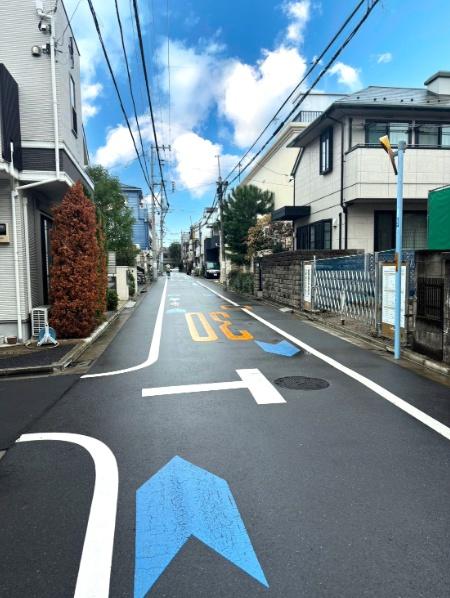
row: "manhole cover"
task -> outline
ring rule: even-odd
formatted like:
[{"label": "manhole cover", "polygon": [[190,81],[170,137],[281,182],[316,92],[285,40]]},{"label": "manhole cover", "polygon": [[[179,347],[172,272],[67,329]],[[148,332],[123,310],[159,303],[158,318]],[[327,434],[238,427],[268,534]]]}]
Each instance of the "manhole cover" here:
[{"label": "manhole cover", "polygon": [[302,376],[290,376],[276,379],[275,384],[281,387],[289,389],[302,390],[318,390],[323,389],[329,387],[329,383],[325,380],[317,378],[306,377]]}]

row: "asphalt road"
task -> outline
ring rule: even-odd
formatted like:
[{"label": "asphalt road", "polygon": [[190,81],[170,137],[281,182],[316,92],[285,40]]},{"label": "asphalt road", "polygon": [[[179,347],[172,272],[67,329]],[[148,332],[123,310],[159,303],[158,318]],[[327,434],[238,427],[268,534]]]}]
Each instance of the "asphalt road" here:
[{"label": "asphalt road", "polygon": [[[251,301],[245,312],[209,290],[221,292],[216,284],[174,273],[169,282],[160,279],[87,374],[92,377],[80,378],[21,438],[0,462],[0,596],[10,598],[200,597],[251,597],[440,598],[449,597],[450,565],[450,396],[449,389],[275,309]],[[282,388],[274,380],[299,376],[316,379],[323,388],[314,390]],[[33,380],[4,382],[2,388],[32,398],[37,389]],[[50,377],[45,380],[51,390],[59,379]],[[293,356],[266,351],[290,353],[299,348],[296,338],[303,348]]]}]

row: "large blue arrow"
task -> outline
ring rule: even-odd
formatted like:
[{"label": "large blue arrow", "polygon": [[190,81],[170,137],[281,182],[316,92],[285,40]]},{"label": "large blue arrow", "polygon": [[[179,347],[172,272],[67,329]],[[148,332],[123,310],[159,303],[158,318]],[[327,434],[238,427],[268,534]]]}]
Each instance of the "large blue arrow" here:
[{"label": "large blue arrow", "polygon": [[191,536],[194,536],[253,577],[268,588],[268,584],[257,558],[232,494],[226,481],[206,471],[177,456],[138,489],[136,503],[136,546],[134,598],[144,598],[174,557]]},{"label": "large blue arrow", "polygon": [[256,344],[266,352],[284,356],[291,357],[299,353],[300,349],[292,344],[285,340],[279,342],[274,344],[255,340]]}]

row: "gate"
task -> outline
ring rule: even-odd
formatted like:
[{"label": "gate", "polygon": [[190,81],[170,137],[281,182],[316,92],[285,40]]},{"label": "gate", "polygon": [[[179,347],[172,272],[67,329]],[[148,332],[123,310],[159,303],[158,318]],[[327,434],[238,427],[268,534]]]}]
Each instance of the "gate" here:
[{"label": "gate", "polygon": [[441,360],[443,359],[443,337],[444,315],[444,278],[419,277],[417,283],[417,306],[415,339],[414,341],[415,349],[431,357]]}]

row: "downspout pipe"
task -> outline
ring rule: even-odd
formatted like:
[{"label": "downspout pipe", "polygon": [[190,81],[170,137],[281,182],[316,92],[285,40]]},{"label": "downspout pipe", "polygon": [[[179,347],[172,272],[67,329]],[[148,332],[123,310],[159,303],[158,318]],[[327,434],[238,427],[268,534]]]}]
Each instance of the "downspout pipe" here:
[{"label": "downspout pipe", "polygon": [[16,187],[16,182],[14,174],[14,144],[11,142],[10,146],[11,150],[11,161],[10,165],[11,185],[11,206],[12,212],[13,246],[14,269],[16,304],[17,330],[17,338],[19,342],[22,342],[23,338],[22,317],[21,308],[21,290],[20,285],[19,262],[18,240],[17,227],[16,201],[18,194]]},{"label": "downspout pipe", "polygon": [[28,309],[28,313],[31,313],[33,305],[32,304],[31,279],[30,258],[29,237],[28,214],[28,198],[24,196],[23,201],[23,207],[24,229],[25,247],[26,269],[27,289]]},{"label": "downspout pipe", "polygon": [[[344,163],[345,165],[344,156],[344,124],[342,121],[329,116],[330,120],[332,120],[340,125],[341,129],[341,147],[340,182],[340,204],[341,210],[345,217],[344,249],[347,249],[348,241],[348,232],[347,215],[348,209],[344,201]],[[339,238],[341,239],[341,232],[340,230]],[[343,249],[340,246],[339,249]]]}]

